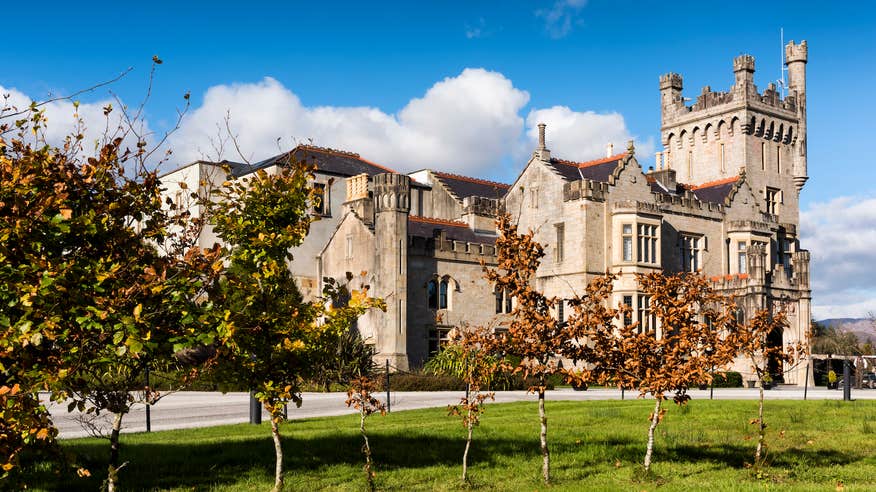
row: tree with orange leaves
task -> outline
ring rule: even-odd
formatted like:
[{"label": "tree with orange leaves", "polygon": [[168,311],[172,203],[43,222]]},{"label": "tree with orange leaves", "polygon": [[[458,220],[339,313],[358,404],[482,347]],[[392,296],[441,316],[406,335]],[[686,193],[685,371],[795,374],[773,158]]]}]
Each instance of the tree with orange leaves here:
[{"label": "tree with orange leaves", "polygon": [[520,374],[525,378],[532,378],[534,383],[528,390],[537,394],[540,423],[540,446],[543,459],[542,474],[546,484],[550,482],[550,457],[547,441],[547,419],[545,413],[545,394],[548,378],[559,371],[558,360],[565,337],[560,321],[551,316],[551,311],[557,303],[557,298],[546,296],[534,287],[534,278],[544,252],[543,246],[534,240],[532,231],[521,235],[508,214],[503,214],[497,219],[499,235],[496,243],[497,255],[497,268],[485,268],[486,277],[498,290],[503,290],[515,300],[509,328],[497,341],[505,369],[514,374]]},{"label": "tree with orange leaves", "polygon": [[795,365],[807,356],[808,350],[806,344],[799,342],[785,346],[779,345],[769,345],[768,336],[776,330],[782,330],[787,324],[787,319],[784,312],[780,311],[773,315],[767,310],[759,310],[747,323],[741,324],[733,331],[731,336],[732,342],[749,363],[756,375],[759,383],[759,394],[758,417],[751,420],[751,424],[756,424],[758,428],[758,439],[755,453],[754,466],[759,468],[763,463],[766,445],[765,441],[767,424],[764,419],[764,384],[772,379],[768,366],[771,361],[776,361],[791,366]]},{"label": "tree with orange leaves", "polygon": [[726,335],[734,322],[734,306],[728,299],[715,292],[703,276],[692,274],[666,275],[660,272],[636,276],[642,293],[650,297],[650,310],[657,322],[655,327],[639,323],[612,323],[613,314],[628,320],[631,307],[621,304],[618,309],[599,307],[599,300],[609,298],[613,276],[598,278],[590,285],[586,297],[572,301],[577,311],[570,319],[570,332],[575,334],[577,350],[567,352],[577,362],[587,362],[582,372],[603,384],[614,384],[623,389],[639,391],[640,397],[651,395],[656,401],[650,417],[644,468],[649,472],[652,460],[655,429],[666,412],[661,407],[667,393],[674,393],[673,400],[678,404],[685,404],[690,398],[686,391],[691,387],[710,382],[714,368],[724,366],[732,360],[736,352]]}]

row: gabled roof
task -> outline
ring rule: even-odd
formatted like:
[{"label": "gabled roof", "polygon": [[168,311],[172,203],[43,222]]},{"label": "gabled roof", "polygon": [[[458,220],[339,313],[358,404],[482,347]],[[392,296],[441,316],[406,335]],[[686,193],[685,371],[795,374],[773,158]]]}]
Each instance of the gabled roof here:
[{"label": "gabled roof", "polygon": [[551,167],[567,181],[576,181],[582,178],[600,182],[608,182],[611,175],[615,170],[622,159],[629,154],[625,152],[608,157],[590,161],[582,162],[576,162],[556,158],[552,158],[550,162]]},{"label": "gabled roof", "polygon": [[445,232],[447,239],[473,243],[494,244],[497,236],[477,233],[470,229],[466,223],[462,222],[416,216],[409,216],[408,221],[408,235],[411,236],[427,238],[434,238],[436,230],[442,230]]},{"label": "gabled roof", "polygon": [[315,165],[318,172],[343,176],[354,176],[364,173],[370,176],[383,173],[396,173],[393,170],[365,159],[358,154],[340,150],[307,145],[298,145],[292,150],[250,165],[232,166],[233,175],[239,177],[257,170],[284,163],[291,159],[301,161],[311,162]]},{"label": "gabled roof", "polygon": [[432,175],[446,187],[450,193],[460,200],[469,197],[474,196],[490,198],[500,198],[504,196],[510,187],[510,185],[502,183],[448,173],[443,172],[431,171]]},{"label": "gabled roof", "polygon": [[740,176],[735,176],[730,178],[709,182],[691,187],[690,190],[700,201],[705,202],[724,204],[726,200],[733,190],[739,180]]}]

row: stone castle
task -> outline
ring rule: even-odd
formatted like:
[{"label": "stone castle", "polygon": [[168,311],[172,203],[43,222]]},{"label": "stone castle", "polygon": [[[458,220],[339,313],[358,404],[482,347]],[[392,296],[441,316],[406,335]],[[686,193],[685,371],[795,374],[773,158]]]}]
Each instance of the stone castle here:
[{"label": "stone castle", "polygon": [[[509,185],[427,169],[403,175],[349,152],[304,145],[252,166],[235,163],[194,162],[163,177],[169,194],[179,200],[181,181],[191,190],[223,182],[222,165],[230,166],[234,174],[242,177],[258,168],[271,169],[291,159],[314,161],[317,167],[314,184],[324,198],[313,211],[319,217],[290,267],[306,295],[317,295],[324,277],[343,278],[347,272],[365,272],[373,294],[386,299],[387,311],[367,313],[356,326],[366,341],[374,345],[380,363],[387,360],[399,370],[421,365],[446,341],[451,328],[466,325],[500,326],[515,302],[484,280],[481,264],[495,265],[495,217],[500,209],[512,213],[522,230],[532,229],[547,253],[537,274],[537,287],[549,296],[568,299],[581,292],[592,278],[607,271],[617,274],[613,302],[632,306],[632,316],[620,322],[656,327],[646,296],[636,290],[635,273],[699,271],[711,279],[717,289],[736,296],[742,318],[761,308],[785,309],[790,322],[784,332],[772,335],[776,345],[807,339],[810,319],[809,253],[798,246],[799,194],[807,179],[806,142],[806,42],[785,46],[788,80],[786,97],[772,83],[760,93],[753,80],[754,58],[745,54],[732,61],[736,80],[727,92],[714,92],[706,86],[690,107],[684,103],[682,75],[670,73],[660,77],[662,152],[657,152],[654,165],[643,169],[631,144],[626,151],[587,161],[567,160],[552,156],[545,125],[539,125],[538,145],[515,182]],[[803,384],[802,369],[785,370],[785,383]],[[564,319],[570,310],[563,301],[553,314]],[[212,245],[216,237],[207,229],[201,239],[204,246]],[[750,370],[741,362],[734,368],[752,381]]]}]

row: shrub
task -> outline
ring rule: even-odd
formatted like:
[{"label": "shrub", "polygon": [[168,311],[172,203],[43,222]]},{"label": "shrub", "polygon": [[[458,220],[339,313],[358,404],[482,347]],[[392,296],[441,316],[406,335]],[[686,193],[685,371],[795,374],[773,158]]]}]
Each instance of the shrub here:
[{"label": "shrub", "polygon": [[715,388],[738,388],[743,386],[743,381],[742,376],[739,372],[731,371],[715,374],[713,383]]}]

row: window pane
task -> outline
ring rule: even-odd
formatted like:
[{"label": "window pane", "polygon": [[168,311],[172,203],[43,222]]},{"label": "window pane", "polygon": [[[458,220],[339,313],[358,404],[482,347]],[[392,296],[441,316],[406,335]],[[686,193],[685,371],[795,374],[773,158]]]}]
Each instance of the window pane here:
[{"label": "window pane", "polygon": [[435,280],[431,280],[427,285],[427,289],[428,307],[432,309],[438,309],[438,300],[437,283]]}]

